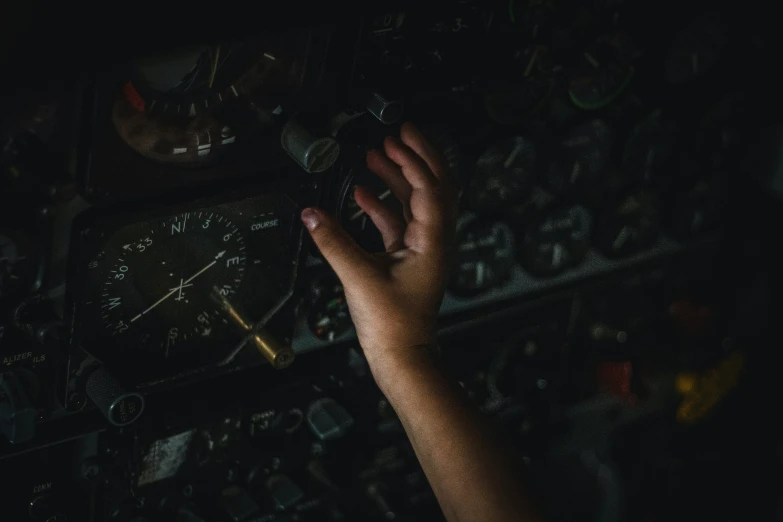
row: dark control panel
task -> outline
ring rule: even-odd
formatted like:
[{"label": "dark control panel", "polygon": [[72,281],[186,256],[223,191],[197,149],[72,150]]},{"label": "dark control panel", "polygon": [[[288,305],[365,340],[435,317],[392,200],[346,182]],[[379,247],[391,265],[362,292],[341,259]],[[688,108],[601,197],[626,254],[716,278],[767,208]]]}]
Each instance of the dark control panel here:
[{"label": "dark control panel", "polygon": [[444,517],[393,408],[375,385],[355,333],[342,284],[313,244],[298,217],[303,208],[317,206],[334,215],[353,240],[370,253],[385,251],[381,234],[353,197],[357,186],[365,187],[394,212],[404,212],[392,189],[368,168],[365,155],[411,120],[441,153],[460,195],[448,287],[438,316],[439,364],[460,386],[487,422],[511,441],[548,519],[601,521],[715,518],[734,512],[748,472],[738,455],[745,441],[716,435],[750,424],[748,403],[765,363],[756,340],[771,331],[779,215],[772,157],[779,158],[779,98],[770,94],[764,74],[777,47],[749,7],[725,12],[713,4],[459,0],[415,6],[406,1],[321,14],[318,6],[303,2],[296,18],[270,15],[256,24],[216,15],[209,26],[152,22],[142,44],[120,29],[99,48],[73,50],[79,66],[67,71],[29,44],[13,46],[0,99],[0,476],[0,520],[54,522],[246,522],[440,520]]}]

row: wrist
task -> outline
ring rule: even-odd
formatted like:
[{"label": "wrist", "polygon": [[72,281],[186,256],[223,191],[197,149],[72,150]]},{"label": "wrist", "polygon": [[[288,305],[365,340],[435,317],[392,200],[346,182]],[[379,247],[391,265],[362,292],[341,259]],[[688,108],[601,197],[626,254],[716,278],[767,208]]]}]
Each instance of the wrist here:
[{"label": "wrist", "polygon": [[371,371],[381,391],[388,395],[390,388],[395,385],[404,385],[407,376],[420,375],[436,369],[435,362],[439,354],[439,348],[437,344],[432,342],[403,347],[397,347],[374,351],[374,356],[367,359]]}]

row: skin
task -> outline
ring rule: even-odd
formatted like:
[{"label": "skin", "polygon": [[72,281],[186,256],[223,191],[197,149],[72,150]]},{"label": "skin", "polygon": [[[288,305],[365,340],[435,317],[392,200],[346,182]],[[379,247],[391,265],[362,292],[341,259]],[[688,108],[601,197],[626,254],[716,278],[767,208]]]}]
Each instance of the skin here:
[{"label": "skin", "polygon": [[442,156],[411,123],[405,123],[398,138],[386,138],[382,151],[370,151],[367,156],[367,166],[386,183],[403,206],[403,215],[395,214],[371,193],[361,188],[356,189],[355,200],[373,221],[383,236],[386,252],[372,255],[360,248],[331,216],[316,208],[305,209],[301,216],[314,241],[343,284],[352,319],[373,376],[399,417],[447,519],[460,522],[540,520],[530,503],[521,476],[508,447],[490,432],[459,386],[442,373],[431,354],[436,342],[435,326],[439,307],[445,291],[450,260],[452,256],[457,202],[457,192]]}]

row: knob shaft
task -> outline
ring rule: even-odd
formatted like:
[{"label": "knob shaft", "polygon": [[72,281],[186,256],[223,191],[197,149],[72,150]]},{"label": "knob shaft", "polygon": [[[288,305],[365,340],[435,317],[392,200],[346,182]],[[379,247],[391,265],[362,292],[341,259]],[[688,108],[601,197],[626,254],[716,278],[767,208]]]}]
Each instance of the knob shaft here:
[{"label": "knob shaft", "polygon": [[89,375],[86,385],[86,392],[110,423],[119,427],[127,425],[137,420],[143,411],[145,402],[143,396],[139,393],[126,391],[118,381],[101,366]]},{"label": "knob shaft", "polygon": [[262,329],[257,331],[253,337],[253,343],[258,351],[266,358],[275,369],[281,369],[290,366],[294,359],[294,353],[291,346],[281,343],[265,329]]}]

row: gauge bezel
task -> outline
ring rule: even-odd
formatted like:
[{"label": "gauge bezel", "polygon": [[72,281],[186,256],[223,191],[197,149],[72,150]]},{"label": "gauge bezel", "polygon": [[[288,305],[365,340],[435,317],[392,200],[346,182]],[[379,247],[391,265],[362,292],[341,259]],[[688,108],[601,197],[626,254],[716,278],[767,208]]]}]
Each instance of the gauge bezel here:
[{"label": "gauge bezel", "polygon": [[[537,141],[525,135],[512,134],[502,136],[488,144],[477,156],[473,172],[467,184],[466,195],[470,209],[483,214],[501,212],[521,203],[528,199],[531,194],[541,175],[542,161],[541,148]],[[480,200],[478,194],[485,189],[486,179],[493,177],[493,170],[488,167],[480,167],[488,162],[489,152],[499,150],[501,146],[508,144],[510,142],[526,145],[529,149],[527,160],[527,177],[523,180],[517,193],[509,200],[488,202]],[[513,174],[504,165],[502,177],[507,181]]]},{"label": "gauge bezel", "polygon": [[570,261],[561,265],[555,269],[551,269],[548,265],[545,269],[533,263],[530,259],[533,254],[528,250],[541,243],[529,240],[530,234],[527,230],[520,242],[519,254],[520,264],[531,274],[537,277],[552,277],[574,268],[582,263],[591,247],[596,223],[593,213],[585,205],[578,203],[560,204],[551,205],[539,213],[536,217],[531,220],[532,224],[529,228],[537,227],[559,212],[569,212],[573,209],[578,209],[587,216],[587,238],[583,241],[564,240],[571,256]]},{"label": "gauge bezel", "polygon": [[[456,242],[458,250],[461,240],[462,234],[471,227],[491,226],[497,224],[507,227],[511,241],[510,247],[512,251],[510,256],[506,259],[503,265],[503,272],[498,276],[494,284],[481,288],[466,288],[457,284],[456,279],[456,263],[449,276],[448,289],[450,294],[458,297],[467,298],[474,297],[499,287],[512,277],[514,266],[516,266],[518,251],[518,239],[513,227],[503,220],[499,219],[488,219],[471,212],[467,212],[461,216],[458,222],[456,230]],[[455,260],[458,260],[459,254],[455,254]]]},{"label": "gauge bezel", "polygon": [[[243,337],[240,331],[232,332],[230,344],[221,339],[220,349],[199,359],[198,355],[208,349],[210,342],[193,345],[199,353],[194,355],[192,363],[184,363],[182,356],[169,362],[150,351],[141,350],[138,343],[125,343],[111,342],[111,338],[90,328],[96,319],[93,305],[86,304],[90,294],[89,281],[99,284],[107,267],[101,266],[91,275],[89,264],[101,252],[108,241],[123,227],[137,223],[155,222],[187,212],[210,210],[232,217],[246,227],[249,236],[251,220],[266,212],[273,212],[282,220],[280,230],[275,232],[275,238],[283,241],[275,255],[280,255],[280,263],[275,270],[280,279],[280,288],[271,293],[246,301],[257,305],[264,304],[264,309],[243,310],[251,321],[257,320],[282,298],[295,281],[298,267],[302,260],[301,241],[303,230],[298,214],[299,207],[285,192],[263,192],[251,193],[236,191],[215,197],[197,200],[186,204],[161,206],[139,211],[109,211],[102,209],[92,209],[76,217],[73,225],[66,289],[66,324],[68,328],[68,344],[71,357],[83,351],[100,361],[111,371],[115,369],[124,382],[137,385],[178,379],[196,373],[221,373],[216,363],[242,341]],[[261,263],[256,269],[249,263],[243,287],[269,277],[264,271]],[[293,330],[293,317],[275,323],[274,333],[289,338]],[[255,240],[255,251],[263,249],[265,239],[260,237]],[[257,356],[253,362],[262,363],[263,359]],[[248,257],[255,253],[249,245]],[[237,362],[244,366],[247,360]]]},{"label": "gauge bezel", "polygon": [[[116,68],[99,75],[81,109],[84,113],[79,121],[77,132],[82,136],[77,149],[77,181],[85,198],[92,203],[145,200],[152,196],[174,191],[192,190],[198,187],[207,190],[216,182],[246,180],[263,173],[271,176],[292,161],[279,146],[279,120],[292,113],[320,106],[323,97],[317,89],[322,81],[327,54],[335,30],[331,26],[306,30],[307,41],[303,48],[302,62],[306,64],[299,88],[285,94],[277,93],[268,100],[263,100],[260,92],[244,92],[243,116],[235,123],[236,141],[226,146],[227,154],[221,154],[218,162],[199,163],[196,168],[185,168],[181,165],[163,163],[144,157],[126,144],[116,132],[113,118],[114,104],[131,74],[127,66]],[[304,173],[289,173],[303,179],[310,175]],[[272,112],[280,106],[281,115]],[[260,115],[254,108],[262,109]]]}]

